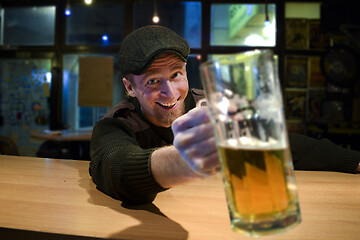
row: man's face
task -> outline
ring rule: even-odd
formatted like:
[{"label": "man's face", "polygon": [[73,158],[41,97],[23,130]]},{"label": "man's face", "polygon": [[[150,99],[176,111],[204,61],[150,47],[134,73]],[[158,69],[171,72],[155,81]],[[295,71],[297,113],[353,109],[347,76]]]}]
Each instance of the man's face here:
[{"label": "man's face", "polygon": [[133,80],[132,83],[124,77],[123,82],[130,96],[137,98],[140,104],[143,113],[148,120],[156,126],[165,127],[170,127],[173,121],[184,113],[185,109],[184,99],[186,98],[188,91],[188,81],[186,73],[186,63],[182,61],[174,55],[170,54],[166,54],[156,59],[145,73],[141,75],[132,75]]}]

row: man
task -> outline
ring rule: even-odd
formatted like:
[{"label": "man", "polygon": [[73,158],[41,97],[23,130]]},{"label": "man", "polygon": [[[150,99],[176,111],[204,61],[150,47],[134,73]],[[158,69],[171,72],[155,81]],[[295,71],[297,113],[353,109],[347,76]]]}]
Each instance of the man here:
[{"label": "man", "polygon": [[[213,129],[205,108],[195,106],[203,96],[202,91],[193,89],[190,91],[186,71],[186,60],[190,50],[186,41],[170,29],[159,26],[147,26],[135,30],[124,39],[119,54],[119,66],[123,76],[123,83],[130,97],[121,102],[106,114],[94,127],[90,149],[91,155],[90,174],[98,189],[116,199],[136,204],[144,203],[153,201],[157,194],[173,186],[195,180],[215,172],[219,165],[219,160],[216,148]],[[355,172],[360,160],[360,153],[339,148],[327,140],[318,140],[296,135],[291,135],[290,140],[294,164],[296,169],[325,170]]]}]

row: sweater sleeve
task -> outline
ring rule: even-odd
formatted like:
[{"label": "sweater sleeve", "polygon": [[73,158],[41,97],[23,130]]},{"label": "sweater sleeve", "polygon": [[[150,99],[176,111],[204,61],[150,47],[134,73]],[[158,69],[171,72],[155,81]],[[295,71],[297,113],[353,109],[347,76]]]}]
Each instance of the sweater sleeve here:
[{"label": "sweater sleeve", "polygon": [[337,145],[327,139],[320,139],[320,140],[297,134],[289,133],[289,139],[291,152],[294,165],[294,169],[299,170],[311,170],[330,171],[334,171],[350,173],[357,173],[357,167],[360,161],[360,152],[344,148]]},{"label": "sweater sleeve", "polygon": [[90,150],[91,159],[89,171],[93,181],[99,190],[112,197],[127,203],[136,204],[141,204],[153,201],[159,192],[166,190],[157,184],[152,175],[150,163],[150,156],[155,149],[143,149],[138,145],[134,135],[131,131],[125,128],[119,120],[112,118],[105,118],[97,123],[94,128],[91,141]]}]

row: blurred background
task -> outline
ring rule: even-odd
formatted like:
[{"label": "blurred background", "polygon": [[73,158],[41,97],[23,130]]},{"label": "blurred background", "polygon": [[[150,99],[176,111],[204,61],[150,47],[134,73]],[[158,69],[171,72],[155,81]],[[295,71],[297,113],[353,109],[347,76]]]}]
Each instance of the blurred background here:
[{"label": "blurred background", "polygon": [[171,28],[187,40],[191,48],[187,66],[190,87],[201,88],[198,66],[201,62],[227,54],[262,48],[272,49],[276,55],[279,76],[282,86],[285,112],[289,132],[296,132],[317,138],[326,137],[345,147],[360,150],[360,58],[360,22],[354,2],[345,0],[321,1],[182,1],[76,0],[0,0],[0,153],[18,155],[89,160],[89,144],[92,128],[108,109],[123,99],[125,94],[117,64],[117,54],[125,36],[138,27],[153,24],[158,24]]}]

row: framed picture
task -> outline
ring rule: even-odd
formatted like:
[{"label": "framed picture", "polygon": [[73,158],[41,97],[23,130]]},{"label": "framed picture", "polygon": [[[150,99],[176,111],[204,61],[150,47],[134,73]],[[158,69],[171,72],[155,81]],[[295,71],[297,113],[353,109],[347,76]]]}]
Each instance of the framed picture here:
[{"label": "framed picture", "polygon": [[285,60],[286,67],[285,68],[286,73],[285,74],[285,85],[286,87],[299,88],[305,88],[307,87],[308,77],[308,57],[304,56],[287,56]]},{"label": "framed picture", "polygon": [[285,113],[287,121],[288,120],[301,119],[305,119],[306,109],[306,102],[307,94],[305,90],[285,90],[284,97]]},{"label": "framed picture", "polygon": [[308,22],[308,27],[309,35],[308,33],[309,39],[309,49],[312,50],[323,50],[329,47],[330,45],[330,38],[326,32],[321,28],[320,19],[309,19]]},{"label": "framed picture", "polygon": [[309,70],[309,87],[312,88],[317,88],[321,87],[324,88],[326,83],[326,79],[323,73],[322,74],[321,63],[321,57],[319,56],[312,56],[310,57],[309,58],[309,66],[308,64]]},{"label": "framed picture", "polygon": [[288,132],[301,134],[305,134],[306,130],[306,127],[304,121],[298,120],[288,120],[287,122],[286,120],[287,130]]},{"label": "framed picture", "polygon": [[306,118],[308,122],[318,122],[322,120],[322,111],[323,101],[324,101],[326,97],[325,90],[323,89],[309,89],[308,94],[307,111]]},{"label": "framed picture", "polygon": [[322,118],[327,121],[332,121],[336,122],[341,121],[345,121],[345,103],[343,100],[333,99],[326,99],[328,100],[324,100],[322,104]]},{"label": "framed picture", "polygon": [[285,45],[286,49],[297,50],[303,50],[308,49],[308,19],[302,18],[287,18],[285,21]]},{"label": "framed picture", "polygon": [[340,87],[328,82],[326,84],[326,92],[328,96],[350,96],[351,94],[351,90],[348,88]]}]

